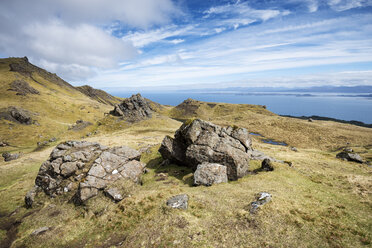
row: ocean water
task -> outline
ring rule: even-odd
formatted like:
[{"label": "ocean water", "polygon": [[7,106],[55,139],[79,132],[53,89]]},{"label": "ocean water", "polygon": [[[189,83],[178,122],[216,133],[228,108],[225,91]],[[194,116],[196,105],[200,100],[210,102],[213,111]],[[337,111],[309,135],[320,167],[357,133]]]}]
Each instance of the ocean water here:
[{"label": "ocean water", "polygon": [[[249,104],[266,105],[268,110],[280,115],[303,116],[309,116],[314,115],[339,119],[344,120],[354,120],[363,122],[367,124],[372,124],[372,97],[347,97],[324,95],[303,96],[293,95],[282,95],[278,94],[268,95],[243,95],[231,93],[188,93],[174,92],[168,93],[146,92],[139,92],[146,98],[164,105],[171,105],[176,106],[188,98],[202,101],[211,102]],[[130,97],[133,92],[122,93],[114,92],[109,93],[121,97]]]}]

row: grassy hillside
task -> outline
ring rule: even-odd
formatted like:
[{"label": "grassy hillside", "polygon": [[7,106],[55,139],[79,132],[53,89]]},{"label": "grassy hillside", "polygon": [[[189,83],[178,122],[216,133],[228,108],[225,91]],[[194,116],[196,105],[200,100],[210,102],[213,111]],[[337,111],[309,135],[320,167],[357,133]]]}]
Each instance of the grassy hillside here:
[{"label": "grassy hillside", "polygon": [[[92,99],[61,81],[56,82],[51,75],[36,70],[30,74],[9,71],[10,63],[20,62],[19,59],[0,60],[1,107],[18,106],[34,113],[33,117],[40,125],[21,125],[4,120],[0,120],[0,136],[16,146],[1,149],[23,150],[25,154],[19,159],[9,162],[0,161],[0,241],[0,247],[40,247],[356,247],[370,247],[372,243],[372,168],[367,165],[344,161],[335,158],[338,150],[346,146],[351,147],[367,160],[372,160],[372,129],[328,121],[308,121],[279,116],[258,105],[210,103],[188,100],[176,108],[150,103],[156,111],[151,118],[134,124],[113,116],[103,116],[113,107]],[[33,209],[25,209],[24,196],[33,185],[40,166],[48,157],[52,149],[34,150],[36,142],[50,136],[58,137],[58,141],[72,138],[98,142],[108,146],[126,145],[142,151],[141,161],[147,164],[148,172],[142,176],[142,185],[128,187],[127,198],[116,204],[103,197],[92,198],[86,205],[77,207],[62,197],[50,198],[42,195]],[[277,159],[292,162],[292,168],[286,164],[274,163],[275,171],[254,173],[261,161],[250,161],[250,174],[236,181],[207,187],[192,187],[193,174],[190,169],[173,164],[161,166],[162,159],[158,151],[162,139],[167,135],[173,136],[184,120],[196,117],[218,124],[245,127],[251,132],[258,133],[273,140],[286,142],[289,146],[280,146],[263,143],[261,136],[253,136],[253,147]],[[172,210],[164,204],[169,197],[183,193],[189,194],[189,210]],[[254,215],[250,214],[249,207],[256,194],[263,191],[271,193],[274,198]],[[7,90],[14,80],[23,80],[40,93],[23,96]],[[67,130],[78,118],[94,123],[85,129],[77,131]],[[46,233],[36,236],[31,234],[36,229],[46,226],[51,228]],[[158,173],[164,173],[167,178],[159,180]],[[291,151],[290,146],[298,147],[298,152]],[[86,137],[87,132],[96,132],[92,136]]]},{"label": "grassy hillside", "polygon": [[[87,133],[91,132],[90,128],[79,131],[68,131],[68,127],[80,119],[94,123],[105,115],[112,107],[94,100],[81,93],[72,86],[55,75],[47,72],[30,64],[23,58],[12,58],[8,59],[0,59],[0,112],[11,106],[20,107],[32,113],[32,119],[36,120],[40,125],[24,125],[8,121],[4,119],[0,120],[0,139],[7,141],[13,146],[1,149],[0,151],[8,150],[33,149],[37,142],[47,140],[54,137],[59,139],[66,136],[79,137]],[[24,81],[39,92],[38,94],[17,95],[17,92],[9,90],[12,83],[16,80]],[[18,65],[23,70],[11,71],[10,65]]]},{"label": "grassy hillside", "polygon": [[197,117],[222,125],[235,125],[246,128],[251,132],[263,135],[265,137],[277,141],[286,143],[291,146],[302,148],[319,148],[329,150],[334,150],[341,147],[350,146],[358,147],[368,150],[372,145],[372,129],[358,126],[330,121],[317,121],[309,122],[306,120],[297,119],[279,116],[267,110],[264,106],[243,104],[209,103],[190,99],[175,107],[169,111],[169,116],[176,119],[183,120],[190,118]]},{"label": "grassy hillside", "polygon": [[[293,152],[289,148],[270,145],[254,141],[254,147],[277,159],[293,161],[293,167],[275,163],[273,172],[263,172],[249,175],[237,181],[208,187],[191,187],[192,175],[190,169],[176,165],[160,166],[161,158],[157,150],[164,135],[172,135],[181,123],[158,115],[152,119],[128,126],[120,131],[114,131],[86,139],[92,141],[98,141],[105,145],[126,145],[136,148],[149,148],[143,154],[141,160],[147,164],[149,172],[143,176],[143,184],[129,190],[131,196],[116,204],[102,197],[90,200],[86,206],[77,207],[61,198],[50,199],[44,196],[42,206],[30,210],[24,209],[23,196],[32,185],[40,165],[48,156],[51,149],[28,154],[18,160],[0,165],[0,198],[9,200],[0,202],[3,217],[0,222],[4,226],[17,220],[21,221],[12,247],[21,247],[25,245],[29,247],[124,247],[367,247],[371,245],[372,183],[371,176],[372,170],[369,166],[339,160],[335,158],[335,153],[312,148]],[[255,194],[262,191],[270,192],[273,196],[273,201],[266,205],[254,216],[249,213],[249,203],[254,200]],[[185,192],[190,198],[188,211],[170,209],[164,205],[168,197]],[[31,236],[32,231],[44,226],[49,226],[53,229],[40,236]],[[258,161],[251,161],[251,172],[260,165]],[[164,180],[159,180],[156,175],[161,172],[169,176]],[[7,238],[7,232],[3,231],[3,238]]]}]

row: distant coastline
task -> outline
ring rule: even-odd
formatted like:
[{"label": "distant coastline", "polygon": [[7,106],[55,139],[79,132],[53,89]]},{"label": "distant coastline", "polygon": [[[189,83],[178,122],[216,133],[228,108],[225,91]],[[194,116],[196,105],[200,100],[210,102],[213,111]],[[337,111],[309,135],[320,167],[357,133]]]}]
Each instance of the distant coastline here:
[{"label": "distant coastline", "polygon": [[321,116],[311,115],[313,116],[297,116],[285,115],[281,115],[279,116],[286,117],[299,119],[303,119],[306,120],[311,118],[313,120],[332,121],[342,123],[350,124],[363,127],[372,128],[372,124],[367,124],[363,122],[353,120],[349,121],[333,118]]}]

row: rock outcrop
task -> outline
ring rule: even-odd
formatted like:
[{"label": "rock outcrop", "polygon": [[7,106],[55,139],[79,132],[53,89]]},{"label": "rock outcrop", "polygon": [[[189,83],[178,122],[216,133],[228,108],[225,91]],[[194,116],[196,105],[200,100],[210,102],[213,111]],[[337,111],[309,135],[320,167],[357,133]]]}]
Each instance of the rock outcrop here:
[{"label": "rock outcrop", "polygon": [[135,94],[137,95],[132,95],[131,97],[126,99],[121,103],[115,106],[113,110],[109,113],[115,116],[119,116],[124,118],[129,121],[133,121],[133,122],[142,120],[143,119],[151,118],[153,110],[149,102],[149,101],[144,98],[139,94]]},{"label": "rock outcrop", "polygon": [[363,163],[364,162],[361,156],[358,154],[345,151],[343,151],[339,153],[335,156],[338,158],[345,160],[359,163]]},{"label": "rock outcrop", "polygon": [[227,174],[226,166],[214,163],[203,163],[199,165],[198,164],[197,169],[194,173],[194,185],[201,185],[210,186],[214,184],[216,184],[223,183],[228,181]]},{"label": "rock outcrop", "polygon": [[[87,200],[97,195],[99,191],[104,189],[119,180],[129,180],[136,183],[140,182],[142,173],[145,165],[139,161],[140,157],[140,152],[125,146],[109,148],[96,143],[81,141],[70,141],[60,144],[54,149],[50,155],[49,159],[42,164],[35,181],[35,185],[46,194],[53,198],[59,195],[68,193],[73,195],[72,200],[77,205],[82,204]],[[35,189],[34,187],[26,196],[26,203],[28,206],[32,205]],[[113,195],[114,200],[117,201],[123,197],[117,197],[120,192],[111,190],[107,192],[110,197]]]},{"label": "rock outcrop", "polygon": [[4,119],[22,124],[29,125],[30,125],[33,123],[32,119],[30,115],[30,112],[26,110],[19,107],[18,107],[11,106],[4,110],[5,111],[0,112],[0,119],[4,118]]},{"label": "rock outcrop", "polygon": [[25,96],[28,94],[40,94],[40,92],[34,88],[29,85],[30,84],[25,81],[21,80],[16,80],[11,83],[9,91],[15,91],[16,93],[16,95],[20,95]]},{"label": "rock outcrop", "polygon": [[222,127],[199,119],[196,119],[191,122],[186,122],[176,131],[174,139],[167,135],[163,140],[159,151],[164,159],[168,159],[177,164],[186,166],[196,170],[198,165],[205,162],[222,164],[227,167],[227,175],[229,180],[236,180],[241,177],[245,176],[248,172],[251,148],[251,139],[248,130],[243,128]]},{"label": "rock outcrop", "polygon": [[80,92],[94,100],[95,100],[101,103],[110,105],[114,106],[115,104],[121,102],[117,98],[109,94],[102,90],[93,88],[91,86],[85,85],[83,86],[76,87],[76,89],[80,91]]}]

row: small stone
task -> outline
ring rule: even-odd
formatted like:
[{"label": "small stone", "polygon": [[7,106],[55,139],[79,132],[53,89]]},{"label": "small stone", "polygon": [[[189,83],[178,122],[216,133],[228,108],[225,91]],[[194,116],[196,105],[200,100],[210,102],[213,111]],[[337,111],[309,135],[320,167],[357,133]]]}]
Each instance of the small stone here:
[{"label": "small stone", "polygon": [[258,209],[260,207],[271,201],[272,197],[270,193],[264,192],[260,192],[256,197],[256,201],[254,201],[251,203],[251,207],[250,211],[251,213],[255,213]]},{"label": "small stone", "polygon": [[50,228],[45,226],[46,227],[42,227],[38,229],[37,229],[31,233],[31,235],[36,236],[44,233],[48,231],[49,229],[50,231]]},{"label": "small stone", "polygon": [[189,198],[188,195],[184,194],[180,194],[182,195],[177,195],[172,197],[168,199],[166,204],[170,207],[180,209],[185,209],[185,211],[188,207],[188,202]]},{"label": "small stone", "polygon": [[6,152],[2,154],[2,158],[3,157],[5,162],[6,162],[18,159],[20,157],[20,153],[15,153],[13,154]]},{"label": "small stone", "polygon": [[123,198],[123,197],[119,190],[116,188],[110,188],[105,190],[105,195],[109,197],[116,202],[118,202],[124,199]]},{"label": "small stone", "polygon": [[295,147],[291,147],[290,149],[295,152],[298,152],[298,149]]},{"label": "small stone", "polygon": [[115,168],[112,172],[113,175],[117,174],[118,172],[117,168],[116,170]]},{"label": "small stone", "polygon": [[343,152],[344,151],[350,153],[354,152],[353,151],[353,149],[351,148],[344,148]]},{"label": "small stone", "polygon": [[268,159],[264,159],[261,164],[261,166],[260,170],[265,171],[273,171],[274,169],[270,160]]},{"label": "small stone", "polygon": [[29,190],[25,197],[25,203],[27,208],[31,208],[35,199],[36,196],[39,190],[39,187],[35,185],[30,191]]}]

